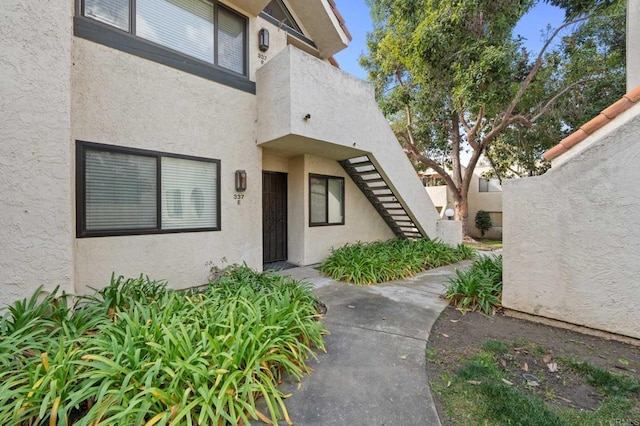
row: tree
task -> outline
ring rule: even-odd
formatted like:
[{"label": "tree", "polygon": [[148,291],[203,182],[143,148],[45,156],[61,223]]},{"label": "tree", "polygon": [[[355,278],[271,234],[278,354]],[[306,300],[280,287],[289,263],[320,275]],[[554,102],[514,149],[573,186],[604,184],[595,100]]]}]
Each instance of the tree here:
[{"label": "tree", "polygon": [[476,214],[475,219],[475,223],[476,227],[481,231],[481,235],[484,237],[485,233],[493,226],[489,212],[483,210],[479,210]]},{"label": "tree", "polygon": [[[518,138],[528,129],[535,129],[543,133],[550,125],[545,120],[553,122],[552,107],[569,94],[578,92],[602,76],[604,71],[591,66],[579,73],[577,67],[570,68],[575,72],[565,72],[566,58],[558,52],[549,51],[551,42],[564,30],[589,19],[581,15],[551,32],[542,50],[534,55],[527,51],[521,39],[512,37],[513,27],[534,4],[534,0],[369,0],[375,28],[368,38],[368,55],[360,60],[376,85],[379,102],[409,157],[420,166],[432,168],[440,174],[453,194],[456,219],[461,220],[466,236],[468,213],[467,197],[472,176],[477,163],[485,152],[502,151],[501,146],[512,147],[517,145]],[[467,149],[471,156],[465,168],[461,161],[461,155]],[[538,164],[533,157],[528,161]]]}]

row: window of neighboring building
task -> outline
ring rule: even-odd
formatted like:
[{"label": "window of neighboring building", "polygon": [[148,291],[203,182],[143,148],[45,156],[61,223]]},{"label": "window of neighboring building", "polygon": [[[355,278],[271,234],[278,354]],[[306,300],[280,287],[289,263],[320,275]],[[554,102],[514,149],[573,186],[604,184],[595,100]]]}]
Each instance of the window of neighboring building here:
[{"label": "window of neighboring building", "polygon": [[309,175],[309,190],[310,226],[333,225],[341,225],[345,223],[344,218],[344,178],[319,175]]},{"label": "window of neighboring building", "polygon": [[479,180],[479,192],[498,192],[502,191],[502,189],[499,180],[496,178],[487,179],[481,178]]},{"label": "window of neighboring building", "polygon": [[489,212],[490,220],[491,218],[492,227],[497,227],[501,228],[502,226],[502,221],[503,213],[501,212]]},{"label": "window of neighboring building", "polygon": [[82,15],[131,34],[148,41],[207,63],[241,75],[247,75],[246,57],[247,43],[247,19],[216,2],[201,0],[82,0]]},{"label": "window of neighboring building", "polygon": [[77,151],[77,237],[196,231],[220,230],[219,176],[220,172],[219,160],[196,158],[78,141]]}]

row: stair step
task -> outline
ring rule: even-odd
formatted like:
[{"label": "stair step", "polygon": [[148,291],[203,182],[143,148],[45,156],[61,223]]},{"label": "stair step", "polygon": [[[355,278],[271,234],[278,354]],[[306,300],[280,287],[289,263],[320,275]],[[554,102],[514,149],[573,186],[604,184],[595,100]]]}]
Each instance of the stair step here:
[{"label": "stair step", "polygon": [[353,167],[370,166],[374,166],[372,165],[374,164],[369,161],[363,161],[359,162],[356,162],[352,163],[348,162],[345,164],[349,167]]}]

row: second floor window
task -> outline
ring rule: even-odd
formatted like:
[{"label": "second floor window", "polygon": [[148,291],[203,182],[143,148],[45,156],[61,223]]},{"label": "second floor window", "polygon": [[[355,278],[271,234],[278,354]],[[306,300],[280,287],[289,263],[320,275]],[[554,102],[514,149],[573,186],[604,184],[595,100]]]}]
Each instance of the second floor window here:
[{"label": "second floor window", "polygon": [[216,3],[200,0],[83,0],[82,15],[127,32],[146,40],[189,56],[241,75],[246,75],[246,53],[247,37],[246,32],[247,22],[246,18]]}]

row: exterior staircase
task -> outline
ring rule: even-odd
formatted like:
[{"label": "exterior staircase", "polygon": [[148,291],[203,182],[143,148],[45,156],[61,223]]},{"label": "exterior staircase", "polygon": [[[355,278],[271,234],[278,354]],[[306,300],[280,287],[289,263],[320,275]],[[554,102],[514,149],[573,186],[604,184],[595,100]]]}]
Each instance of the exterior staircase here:
[{"label": "exterior staircase", "polygon": [[422,232],[416,225],[415,220],[409,215],[409,210],[397,196],[387,180],[368,156],[361,156],[345,160],[339,162],[341,165],[395,234],[397,236],[401,238],[414,239],[421,238],[425,236]]}]

